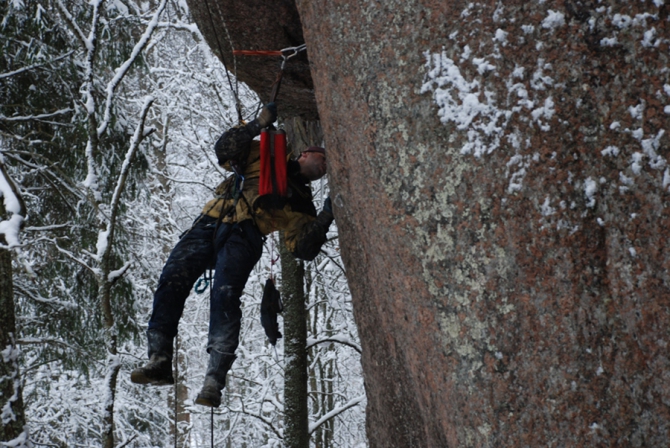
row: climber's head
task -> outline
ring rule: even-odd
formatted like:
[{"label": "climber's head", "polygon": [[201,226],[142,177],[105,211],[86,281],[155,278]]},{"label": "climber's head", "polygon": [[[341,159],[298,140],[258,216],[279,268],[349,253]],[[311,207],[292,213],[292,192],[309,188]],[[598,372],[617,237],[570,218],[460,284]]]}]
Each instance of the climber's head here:
[{"label": "climber's head", "polygon": [[298,159],[300,166],[300,173],[307,179],[311,181],[319,179],[326,174],[326,157],[324,148],[313,146],[303,151]]}]

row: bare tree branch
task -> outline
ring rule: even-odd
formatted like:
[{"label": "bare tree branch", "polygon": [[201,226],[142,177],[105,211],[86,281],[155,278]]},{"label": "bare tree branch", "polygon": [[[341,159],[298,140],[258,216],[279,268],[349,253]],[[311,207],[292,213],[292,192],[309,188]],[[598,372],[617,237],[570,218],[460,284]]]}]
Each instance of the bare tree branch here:
[{"label": "bare tree branch", "polygon": [[329,337],[317,340],[308,337],[306,349],[309,349],[319,344],[331,342],[339,343],[350,347],[357,351],[360,354],[362,354],[362,348],[356,344],[348,338],[344,337],[334,336]]},{"label": "bare tree branch", "polygon": [[56,4],[63,15],[66,21],[80,41],[83,46],[87,48],[87,38],[70,13],[62,2],[61,0],[57,0]]},{"label": "bare tree branch", "polygon": [[162,0],[152,19],[149,23],[144,33],[134,47],[128,59],[117,69],[114,78],[107,84],[107,95],[103,120],[97,130],[97,135],[100,136],[104,133],[110,121],[112,104],[115,90],[123,79],[134,62],[149,42],[152,35],[158,24],[158,18],[162,13],[166,6],[167,0]]},{"label": "bare tree branch", "polygon": [[[3,115],[0,115],[0,121],[13,122],[25,121],[38,120],[42,120],[46,118],[51,118],[60,115],[72,112],[74,111],[74,109],[68,108],[45,114],[25,116],[17,116],[7,117]],[[47,122],[53,124],[58,124],[63,125],[62,123],[54,122]],[[69,123],[68,126],[72,126]]]},{"label": "bare tree branch", "polygon": [[272,422],[260,415],[252,413],[248,411],[244,408],[244,403],[242,400],[242,405],[241,409],[233,409],[229,407],[230,412],[237,412],[245,414],[255,418],[259,420],[269,427],[277,436],[278,438],[283,439],[283,435],[281,433],[272,423]]},{"label": "bare tree branch", "polygon": [[56,58],[55,59],[38,64],[34,64],[11,72],[0,74],[0,79],[4,79],[18,74],[45,66],[53,63],[63,59],[69,56],[74,53],[74,51],[70,51]]},{"label": "bare tree branch", "polygon": [[333,418],[347,410],[361,403],[366,397],[364,395],[355,398],[351,400],[343,406],[336,408],[324,415],[318,420],[315,422],[310,424],[309,434],[311,435],[315,430],[329,420]]}]

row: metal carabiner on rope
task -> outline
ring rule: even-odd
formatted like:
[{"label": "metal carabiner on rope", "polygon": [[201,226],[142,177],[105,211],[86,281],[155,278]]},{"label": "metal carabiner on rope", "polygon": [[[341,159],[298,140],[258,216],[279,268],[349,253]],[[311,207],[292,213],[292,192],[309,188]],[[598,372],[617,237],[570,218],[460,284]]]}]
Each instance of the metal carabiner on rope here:
[{"label": "metal carabiner on rope", "polygon": [[232,55],[261,56],[281,56],[282,60],[279,73],[273,85],[269,103],[270,102],[274,102],[278,94],[282,79],[284,67],[287,61],[301,52],[306,50],[306,43],[298,46],[283,48],[285,49],[271,51],[261,50],[234,50]]},{"label": "metal carabiner on rope", "polygon": [[[295,56],[300,52],[306,50],[306,44],[303,44],[298,46],[285,48],[281,50],[280,51],[282,58],[283,58],[281,66],[281,70],[283,70],[284,66],[288,59],[289,59]],[[291,53],[287,55],[288,52],[292,52]]]},{"label": "metal carabiner on rope", "polygon": [[280,51],[282,57],[282,61],[278,75],[273,87],[271,95],[270,102],[275,102],[276,98],[278,94],[282,79],[283,75],[283,71],[286,63],[289,59],[295,56],[300,52],[306,50],[306,43],[298,46],[285,48]]}]

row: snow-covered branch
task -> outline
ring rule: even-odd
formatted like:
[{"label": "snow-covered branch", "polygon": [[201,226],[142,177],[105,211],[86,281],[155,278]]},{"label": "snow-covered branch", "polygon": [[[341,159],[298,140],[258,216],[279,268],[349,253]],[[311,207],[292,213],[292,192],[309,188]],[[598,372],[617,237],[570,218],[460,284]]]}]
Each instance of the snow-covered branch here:
[{"label": "snow-covered branch", "polygon": [[126,154],[117,182],[110,205],[110,214],[106,229],[104,231],[100,231],[97,246],[98,251],[97,258],[100,260],[107,257],[111,251],[111,243],[110,239],[113,239],[115,230],[121,195],[125,186],[130,168],[132,160],[141,142],[146,135],[144,131],[144,126],[148,112],[155,98],[151,97],[146,97],[143,105],[140,118],[134,133],[129,144],[129,148]]},{"label": "snow-covered branch", "polygon": [[147,135],[154,131],[151,128],[148,133],[145,133],[145,124],[147,115],[152,104],[153,104],[154,98],[150,96],[145,98],[140,115],[139,121],[137,125],[134,133],[129,143],[129,148],[126,154],[121,170],[112,198],[110,205],[112,215],[109,220],[114,220],[120,200],[121,194],[125,185],[130,168],[132,160],[140,144]]},{"label": "snow-covered branch", "polygon": [[41,296],[41,294],[36,294],[32,292],[21,286],[21,284],[14,284],[15,291],[20,293],[24,297],[39,303],[47,305],[52,305],[58,307],[70,309],[77,309],[78,305],[74,302],[68,302],[54,298],[46,298]]},{"label": "snow-covered branch", "polygon": [[157,28],[162,29],[173,29],[182,31],[186,31],[193,34],[194,36],[198,36],[198,39],[202,37],[198,28],[194,23],[176,22],[160,22],[157,24]]},{"label": "snow-covered branch", "polygon": [[330,254],[323,248],[322,247],[321,252],[321,253],[325,255],[328,259],[340,269],[342,273],[346,275],[346,271],[344,267],[335,259],[335,257]]},{"label": "snow-covered branch", "polygon": [[335,335],[329,337],[320,339],[308,338],[306,348],[309,349],[319,344],[333,342],[339,343],[350,347],[357,351],[358,353],[362,354],[362,348],[352,340],[345,336],[341,336]]},{"label": "snow-covered branch", "polygon": [[0,195],[3,199],[4,207],[6,211],[13,215],[8,219],[0,221],[0,235],[4,235],[5,240],[10,248],[20,246],[19,233],[26,215],[26,208],[18,188],[9,175],[6,169],[2,155],[0,153]]},{"label": "snow-covered branch", "polygon": [[58,8],[62,14],[66,21],[82,44],[87,48],[87,38],[81,29],[76,22],[74,18],[66,7],[61,0],[57,0],[56,5],[57,3]]},{"label": "snow-covered branch", "polygon": [[126,264],[119,269],[110,272],[107,277],[108,281],[113,283],[123,276],[128,270],[132,264],[132,262],[127,262]]},{"label": "snow-covered branch", "polygon": [[246,410],[244,406],[244,402],[243,401],[241,409],[234,409],[230,408],[230,412],[237,412],[256,418],[262,422],[272,430],[278,438],[282,439],[283,437],[281,431],[274,426],[272,422],[261,415],[250,412]]},{"label": "snow-covered branch", "polygon": [[34,115],[24,116],[16,116],[8,117],[0,114],[0,121],[11,122],[18,122],[36,120],[43,120],[47,118],[51,118],[60,115],[72,112],[75,110],[68,108],[66,109],[62,109],[51,113],[45,114]]},{"label": "snow-covered branch", "polygon": [[355,406],[364,401],[366,397],[364,395],[355,398],[351,400],[347,403],[341,406],[334,409],[326,414],[323,415],[320,419],[315,422],[310,422],[309,427],[309,433],[310,435],[323,424],[329,420],[335,417],[345,411]]},{"label": "snow-covered branch", "polygon": [[94,274],[97,274],[98,270],[97,269],[90,266],[83,260],[78,257],[71,252],[62,248],[56,244],[54,244],[54,245],[58,251],[88,270]]},{"label": "snow-covered branch", "polygon": [[162,0],[159,6],[148,25],[144,33],[134,47],[128,59],[117,69],[114,76],[107,85],[107,95],[103,120],[97,130],[97,135],[100,136],[104,133],[111,119],[111,112],[114,95],[116,89],[128,71],[139,55],[149,42],[152,35],[158,24],[158,18],[165,8],[167,0]]},{"label": "snow-covered branch", "polygon": [[64,54],[49,61],[39,64],[35,64],[18,69],[14,71],[0,74],[0,79],[4,79],[35,69],[48,65],[63,59],[71,55],[75,51],[70,51]]}]

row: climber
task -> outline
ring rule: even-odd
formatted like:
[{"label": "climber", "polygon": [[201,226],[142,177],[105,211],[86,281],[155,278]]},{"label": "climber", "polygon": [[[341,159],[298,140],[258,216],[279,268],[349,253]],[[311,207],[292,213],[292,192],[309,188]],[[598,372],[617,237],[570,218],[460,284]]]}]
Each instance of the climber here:
[{"label": "climber", "polygon": [[276,121],[277,111],[273,102],[264,107],[257,118],[245,125],[239,125],[223,133],[214,146],[218,161],[223,167],[237,172],[217,187],[214,198],[205,205],[202,213],[174,247],[163,269],[153,300],[153,311],[149,321],[147,333],[149,362],[131,372],[131,381],[140,384],[163,385],[174,384],[172,372],[173,342],[186,299],[195,282],[208,267],[214,269],[207,351],[210,357],[203,386],[195,402],[203,406],[219,407],[227,373],[236,358],[235,353],[239,340],[241,318],[240,301],[243,289],[252,269],[261,256],[265,234],[283,229],[287,248],[295,257],[306,260],[314,259],[325,242],[328,229],[334,219],[330,198],[325,199],[323,210],[317,215],[308,182],[322,178],[326,172],[325,149],[311,146],[295,160],[289,160],[286,165],[289,193],[280,205],[259,195],[260,143],[254,139],[265,128]]}]

